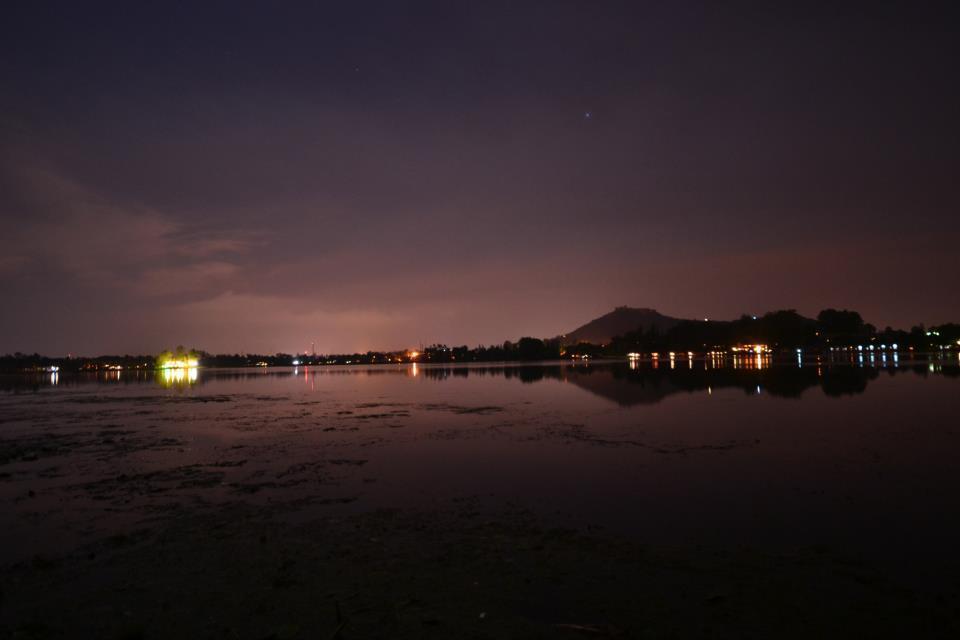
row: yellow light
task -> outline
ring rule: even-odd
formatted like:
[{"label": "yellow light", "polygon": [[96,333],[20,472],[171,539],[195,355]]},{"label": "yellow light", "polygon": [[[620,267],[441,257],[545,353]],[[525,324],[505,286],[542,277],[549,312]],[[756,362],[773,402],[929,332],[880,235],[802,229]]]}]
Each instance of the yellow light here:
[{"label": "yellow light", "polygon": [[409,353],[409,357],[412,358],[416,358],[420,355],[418,351],[412,351]]},{"label": "yellow light", "polygon": [[193,358],[185,359],[173,359],[162,362],[158,367],[162,369],[181,369],[196,368],[200,365],[198,359]]},{"label": "yellow light", "polygon": [[196,367],[164,367],[162,370],[161,384],[166,387],[191,385],[197,382],[198,376],[198,371]]}]

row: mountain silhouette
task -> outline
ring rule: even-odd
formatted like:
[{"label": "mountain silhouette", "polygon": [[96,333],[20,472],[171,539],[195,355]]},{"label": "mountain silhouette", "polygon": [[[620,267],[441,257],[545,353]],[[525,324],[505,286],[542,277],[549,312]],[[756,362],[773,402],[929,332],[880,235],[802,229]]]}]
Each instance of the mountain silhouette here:
[{"label": "mountain silhouette", "polygon": [[647,332],[654,326],[660,333],[664,333],[681,321],[681,319],[663,315],[653,309],[647,308],[634,308],[626,306],[621,306],[616,308],[611,312],[595,319],[568,333],[557,337],[563,345],[569,345],[584,342],[601,345],[608,344],[614,337],[642,328]]}]

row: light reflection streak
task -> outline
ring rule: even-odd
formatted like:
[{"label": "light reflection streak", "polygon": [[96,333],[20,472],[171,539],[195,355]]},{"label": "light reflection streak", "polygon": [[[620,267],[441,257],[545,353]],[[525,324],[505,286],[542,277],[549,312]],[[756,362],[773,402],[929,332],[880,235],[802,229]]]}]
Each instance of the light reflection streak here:
[{"label": "light reflection streak", "polygon": [[161,369],[161,375],[159,380],[162,386],[167,387],[192,385],[196,383],[198,379],[198,367],[188,367],[186,368],[169,368]]}]

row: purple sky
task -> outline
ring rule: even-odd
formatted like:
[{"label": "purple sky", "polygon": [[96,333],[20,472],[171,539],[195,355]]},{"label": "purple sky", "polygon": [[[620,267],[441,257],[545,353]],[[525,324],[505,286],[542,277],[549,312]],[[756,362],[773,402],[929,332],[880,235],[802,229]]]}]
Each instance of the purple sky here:
[{"label": "purple sky", "polygon": [[0,352],[154,352],[177,343],[213,351],[345,351],[414,346],[420,342],[483,343],[563,333],[621,304],[652,307],[675,316],[723,318],[787,307],[812,315],[826,306],[854,308],[879,327],[960,320],[955,280],[960,270],[958,41],[954,17],[932,5],[889,4],[868,13],[804,6],[791,12],[757,4],[569,2],[529,3],[203,3],[203,7],[88,3],[27,3],[6,13],[0,32],[0,292],[8,303],[0,317]]}]

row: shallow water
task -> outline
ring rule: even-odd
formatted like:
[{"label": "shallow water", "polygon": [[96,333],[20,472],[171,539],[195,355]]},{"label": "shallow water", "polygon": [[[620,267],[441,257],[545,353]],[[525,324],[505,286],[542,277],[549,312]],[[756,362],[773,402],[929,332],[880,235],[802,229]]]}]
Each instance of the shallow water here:
[{"label": "shallow water", "polygon": [[883,562],[890,570],[931,580],[944,560],[956,563],[959,533],[957,455],[960,448],[958,361],[875,362],[873,366],[805,363],[740,369],[684,359],[675,363],[436,366],[318,367],[292,369],[200,370],[194,375],[160,376],[120,372],[105,375],[6,380],[0,402],[0,564],[77,547],[106,537],[155,526],[175,516],[237,504],[269,505],[289,521],[386,507],[443,509],[466,503],[482,514],[521,508],[560,526],[613,531],[653,544],[736,545],[780,547],[823,545]]}]

